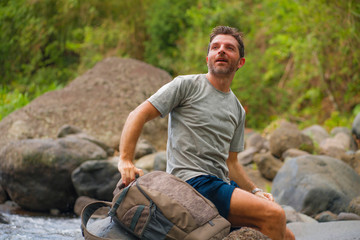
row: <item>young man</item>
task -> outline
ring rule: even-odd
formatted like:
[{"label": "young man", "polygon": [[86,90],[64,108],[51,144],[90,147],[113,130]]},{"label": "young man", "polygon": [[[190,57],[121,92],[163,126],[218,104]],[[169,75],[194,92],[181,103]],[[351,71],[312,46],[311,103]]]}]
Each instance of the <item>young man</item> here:
[{"label": "young man", "polygon": [[126,185],[135,179],[136,174],[143,175],[142,170],[135,167],[132,161],[137,140],[145,123],[159,116],[164,117],[169,113],[167,153],[167,171],[192,185],[198,191],[213,202],[221,215],[229,220],[234,227],[241,226],[250,226],[259,230],[274,240],[281,239],[294,239],[293,235],[286,227],[286,218],[284,212],[278,204],[274,203],[272,195],[257,188],[250,180],[237,160],[237,153],[244,149],[244,135],[245,111],[229,87],[237,70],[243,66],[245,62],[243,44],[241,34],[234,28],[220,26],[213,29],[210,39],[207,56],[208,74],[180,76],[161,88],[152,96],[133,111],[129,116],[125,124],[121,138],[119,168],[123,181]]}]

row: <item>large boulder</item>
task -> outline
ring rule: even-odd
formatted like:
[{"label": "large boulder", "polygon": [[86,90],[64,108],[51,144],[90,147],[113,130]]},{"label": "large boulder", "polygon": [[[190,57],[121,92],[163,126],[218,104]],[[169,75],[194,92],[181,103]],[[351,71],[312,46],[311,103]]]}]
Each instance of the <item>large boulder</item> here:
[{"label": "large boulder", "polygon": [[[164,71],[134,59],[122,59],[113,57],[104,60],[96,64],[92,69],[75,79],[63,89],[49,92],[35,99],[29,104],[5,117],[0,123],[0,147],[11,141],[32,138],[56,138],[57,129],[66,124],[77,126],[88,134],[112,147],[117,148],[124,123],[129,113],[161,87],[172,79],[170,75]],[[167,127],[167,120],[159,118],[146,124],[143,133],[143,137],[151,142],[155,147],[164,149],[166,145]]]},{"label": "large boulder", "polygon": [[85,161],[93,159],[103,159],[107,157],[106,152],[99,146],[89,141],[73,137],[67,137],[54,140],[52,139],[32,139],[15,141],[4,147],[0,153],[0,183],[11,199],[25,209],[37,211],[47,211],[51,209],[58,209],[62,211],[66,211],[71,210],[76,198],[76,194],[71,179],[71,174],[73,170]]},{"label": "large boulder", "polygon": [[285,151],[291,148],[294,148],[306,151],[312,153],[314,149],[314,145],[312,139],[308,136],[303,133],[298,129],[296,125],[287,122],[283,122],[271,135],[269,140],[270,146],[270,151],[275,157],[280,158]]},{"label": "large boulder", "polygon": [[346,210],[350,201],[360,194],[360,176],[349,166],[340,160],[326,156],[319,156],[309,155],[287,160],[274,179],[273,184],[272,192],[276,201],[280,204],[292,206],[297,211],[302,212],[310,216],[314,216],[318,213],[328,210],[337,214]]},{"label": "large boulder", "polygon": [[113,197],[113,192],[117,184],[121,177],[121,175],[117,167],[118,160],[115,156],[115,158],[108,160],[95,160],[87,161],[83,163],[77,168],[72,172],[72,181],[78,196],[85,196],[96,199],[111,201]]}]

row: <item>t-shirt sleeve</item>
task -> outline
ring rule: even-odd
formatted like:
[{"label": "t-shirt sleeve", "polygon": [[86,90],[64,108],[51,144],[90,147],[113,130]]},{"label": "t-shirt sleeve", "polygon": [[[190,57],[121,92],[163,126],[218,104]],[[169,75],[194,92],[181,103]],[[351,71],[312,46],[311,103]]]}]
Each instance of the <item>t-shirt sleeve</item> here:
[{"label": "t-shirt sleeve", "polygon": [[162,118],[166,117],[172,110],[174,108],[180,104],[182,99],[184,98],[184,91],[185,91],[184,87],[185,87],[181,77],[178,77],[161,87],[156,93],[151,96],[148,100],[160,113]]},{"label": "t-shirt sleeve", "polygon": [[241,106],[241,111],[240,122],[236,129],[232,140],[231,139],[230,148],[230,152],[240,152],[244,150],[244,137],[245,121],[245,117],[246,115],[245,111]]}]

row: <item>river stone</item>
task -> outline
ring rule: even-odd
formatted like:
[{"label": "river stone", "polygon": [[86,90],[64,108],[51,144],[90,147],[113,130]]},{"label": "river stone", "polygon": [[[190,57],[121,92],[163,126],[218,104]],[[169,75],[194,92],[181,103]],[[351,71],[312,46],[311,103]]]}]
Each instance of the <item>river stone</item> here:
[{"label": "river stone", "polygon": [[324,140],[330,136],[328,133],[322,126],[318,125],[313,125],[309,127],[304,129],[302,132],[311,138],[318,144],[319,144]]},{"label": "river stone", "polygon": [[310,216],[314,216],[318,213],[328,210],[336,214],[345,210],[351,200],[360,194],[360,176],[349,166],[340,160],[325,156],[320,156],[311,155],[290,159],[285,162],[273,181],[272,192],[276,201],[280,204],[292,206],[297,211],[301,212]]},{"label": "river stone", "polygon": [[89,160],[106,158],[107,154],[102,148],[88,141],[72,137],[57,139],[32,139],[15,141],[7,145],[0,153],[0,183],[11,199],[23,208],[28,210],[39,211],[48,211],[51,209],[58,209],[61,211],[66,211],[71,210],[76,198],[76,193],[71,180],[71,172],[83,162]]},{"label": "river stone", "polygon": [[113,192],[115,188],[117,183],[120,179],[121,175],[117,167],[117,158],[110,160],[95,160],[87,161],[83,163],[72,172],[72,181],[78,196],[87,196],[91,198],[108,201],[111,201],[113,197]]},{"label": "river stone", "polygon": [[325,211],[323,212],[322,212],[316,215],[315,218],[318,222],[323,222],[336,221],[337,219],[337,215],[333,213],[330,211]]},{"label": "river stone", "polygon": [[139,168],[148,172],[150,172],[154,170],[154,165],[155,157],[157,153],[151,153],[153,154],[146,155],[136,161],[134,165],[138,168]]},{"label": "river stone", "polygon": [[249,227],[243,227],[238,230],[233,231],[226,237],[222,239],[224,240],[271,240],[270,238],[263,234],[261,232]]},{"label": "river stone", "polygon": [[5,203],[8,199],[8,197],[5,191],[1,185],[0,186],[0,204]]},{"label": "river stone", "polygon": [[360,216],[360,196],[357,197],[351,200],[351,202],[349,204],[347,211],[348,212],[356,214]]},{"label": "river stone", "polygon": [[[105,143],[114,149],[118,148],[122,128],[129,113],[154,93],[163,85],[169,82],[172,78],[167,72],[140,61],[132,59],[124,59],[113,57],[99,62],[91,69],[68,84],[64,89],[48,92],[40,96],[24,107],[5,117],[0,123],[0,147],[11,141],[32,138],[55,138],[60,127],[67,124],[76,126],[91,136]],[[155,147],[165,149],[167,136],[167,119],[158,118],[146,124],[142,132],[142,137],[149,140]]]},{"label": "river stone", "polygon": [[151,154],[156,152],[156,149],[148,141],[144,139],[140,139],[137,144],[135,150],[135,154],[134,158],[137,159],[138,159],[146,155]]},{"label": "river stone", "polygon": [[296,211],[293,207],[289,206],[282,205],[283,210],[284,209],[286,216],[286,221],[287,223],[294,222],[317,222],[316,220],[304,214],[297,212]]},{"label": "river stone", "polygon": [[72,135],[72,136],[84,139],[93,143],[99,146],[105,150],[107,152],[108,156],[113,156],[115,151],[114,150],[114,149],[109,146],[105,143],[85,133],[80,129],[74,126],[73,126],[66,124],[59,129],[57,136],[59,138],[61,138]]},{"label": "river stone", "polygon": [[258,152],[265,147],[267,147],[266,146],[265,142],[268,141],[264,138],[258,133],[254,132],[255,133],[249,134],[251,135],[247,137],[245,147],[246,145],[246,149],[249,148],[254,147],[256,148]]},{"label": "river stone", "polygon": [[240,152],[237,156],[237,160],[244,166],[249,164],[253,162],[254,156],[259,150],[254,146],[249,146],[251,147],[247,147],[244,151]]},{"label": "river stone", "polygon": [[314,149],[314,145],[312,139],[308,136],[303,133],[298,129],[296,125],[285,122],[281,124],[279,128],[278,128],[271,134],[269,142],[270,144],[270,151],[275,157],[280,158],[285,151],[291,148],[295,148],[312,153]]},{"label": "river stone", "polygon": [[283,163],[282,161],[276,158],[269,152],[262,154],[257,154],[254,158],[255,163],[257,164],[258,168],[261,173],[263,177],[269,180],[273,180],[277,173],[280,169],[282,167]]},{"label": "river stone", "polygon": [[306,223],[296,222],[287,224],[288,228],[293,232],[297,240],[358,240],[359,238],[360,221],[332,221],[334,222],[316,223]]},{"label": "river stone", "polygon": [[167,159],[166,151],[162,151],[157,153],[156,154],[154,158],[154,170],[162,171],[166,171]]},{"label": "river stone", "polygon": [[285,161],[285,160],[289,158],[293,158],[305,155],[309,155],[309,153],[305,151],[304,151],[297,149],[291,148],[287,150],[282,154],[282,158],[281,159]]}]

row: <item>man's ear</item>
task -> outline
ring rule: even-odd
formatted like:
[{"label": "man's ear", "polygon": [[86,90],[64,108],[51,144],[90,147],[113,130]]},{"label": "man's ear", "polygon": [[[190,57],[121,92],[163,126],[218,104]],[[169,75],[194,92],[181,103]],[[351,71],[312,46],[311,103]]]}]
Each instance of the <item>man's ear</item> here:
[{"label": "man's ear", "polygon": [[206,63],[208,63],[208,56],[206,56]]},{"label": "man's ear", "polygon": [[242,67],[245,63],[245,58],[240,58],[238,66],[238,69]]}]

